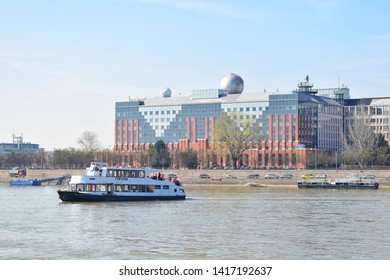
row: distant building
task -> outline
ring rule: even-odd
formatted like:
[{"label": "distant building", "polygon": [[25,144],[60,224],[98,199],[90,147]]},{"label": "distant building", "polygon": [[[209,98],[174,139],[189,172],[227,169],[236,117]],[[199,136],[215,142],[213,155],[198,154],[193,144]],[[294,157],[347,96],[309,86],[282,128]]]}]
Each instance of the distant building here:
[{"label": "distant building", "polygon": [[388,143],[390,139],[390,97],[382,98],[370,98],[354,99],[350,99],[346,101],[344,109],[345,120],[345,126],[347,129],[349,125],[357,116],[363,116],[367,118],[370,124],[371,131],[377,134],[382,134]]},{"label": "distant building", "polygon": [[116,102],[115,108],[114,141],[114,150],[124,165],[139,165],[139,153],[145,153],[149,145],[156,143],[160,138],[167,144],[174,158],[178,152],[190,150],[197,151],[200,162],[200,167],[223,166],[230,166],[229,158],[221,153],[213,156],[208,153],[208,149],[213,140],[213,134],[216,122],[222,113],[239,112],[246,118],[252,118],[261,127],[263,138],[259,134],[259,141],[253,144],[253,148],[247,151],[242,161],[237,165],[258,168],[306,167],[306,157],[309,152],[318,150],[331,152],[338,151],[341,147],[341,140],[343,128],[343,104],[349,97],[349,90],[345,87],[341,89],[314,89],[307,76],[305,81],[298,84],[298,89],[288,93],[275,92],[271,93],[243,93],[244,84],[242,78],[235,74],[230,74],[223,78],[219,89],[192,90],[192,96],[180,96],[172,97],[171,92],[167,87],[160,92],[161,97]]},{"label": "distant building", "polygon": [[11,153],[11,152],[20,153],[24,152],[25,153],[35,153],[43,151],[43,149],[39,148],[39,144],[34,144],[27,142],[23,142],[23,136],[20,136],[12,135],[13,139],[13,143],[0,143],[0,154]]}]

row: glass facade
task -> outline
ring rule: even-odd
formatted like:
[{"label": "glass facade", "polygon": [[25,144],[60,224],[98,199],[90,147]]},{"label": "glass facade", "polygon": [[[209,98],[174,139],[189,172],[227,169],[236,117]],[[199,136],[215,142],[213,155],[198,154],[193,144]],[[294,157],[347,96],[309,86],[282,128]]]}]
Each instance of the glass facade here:
[{"label": "glass facade", "polygon": [[[217,120],[222,113],[238,112],[247,118],[255,119],[262,129],[263,135],[272,134],[272,141],[293,141],[297,132],[299,141],[311,148],[327,147],[332,150],[338,147],[336,134],[340,133],[333,131],[335,125],[342,127],[342,106],[327,99],[312,96],[299,92],[295,92],[288,94],[270,94],[268,101],[249,101],[241,102],[237,100],[231,101],[221,98],[208,102],[196,103],[190,101],[175,105],[174,97],[170,105],[148,106],[147,102],[116,102],[116,145],[124,144],[147,144],[154,143],[160,139],[167,143],[177,143],[182,139],[189,139],[190,142],[194,142],[198,139],[211,139],[212,119]],[[330,138],[335,143],[329,144]],[[327,140],[319,138],[327,138]]]},{"label": "glass facade", "polygon": [[25,143],[0,143],[0,154],[5,153],[9,153],[14,152],[19,153],[17,152],[36,153],[41,151],[43,150],[39,148],[39,144]]}]

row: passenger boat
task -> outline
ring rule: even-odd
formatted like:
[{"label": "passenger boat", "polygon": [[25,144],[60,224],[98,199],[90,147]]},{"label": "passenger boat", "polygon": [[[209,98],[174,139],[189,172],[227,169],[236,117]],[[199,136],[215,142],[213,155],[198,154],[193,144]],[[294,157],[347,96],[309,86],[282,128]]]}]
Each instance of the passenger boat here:
[{"label": "passenger boat", "polygon": [[159,170],[154,169],[109,167],[104,163],[91,163],[90,167],[86,168],[84,176],[72,176],[68,187],[63,190],[58,190],[59,197],[62,201],[75,202],[90,202],[113,201],[133,201],[156,200],[179,200],[187,198],[181,182],[178,178],[165,178]]},{"label": "passenger boat", "polygon": [[348,178],[342,179],[338,179],[333,181],[325,179],[321,179],[303,180],[298,181],[298,188],[323,189],[378,189],[380,184],[376,181],[371,179],[364,179],[352,173]]}]

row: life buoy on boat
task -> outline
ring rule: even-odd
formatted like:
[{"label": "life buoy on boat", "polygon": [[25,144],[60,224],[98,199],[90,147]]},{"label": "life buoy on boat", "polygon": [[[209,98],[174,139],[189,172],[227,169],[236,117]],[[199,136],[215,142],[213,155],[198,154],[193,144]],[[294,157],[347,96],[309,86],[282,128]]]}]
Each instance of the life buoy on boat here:
[{"label": "life buoy on boat", "polygon": [[67,201],[69,198],[67,194],[66,194],[62,196],[62,200]]}]

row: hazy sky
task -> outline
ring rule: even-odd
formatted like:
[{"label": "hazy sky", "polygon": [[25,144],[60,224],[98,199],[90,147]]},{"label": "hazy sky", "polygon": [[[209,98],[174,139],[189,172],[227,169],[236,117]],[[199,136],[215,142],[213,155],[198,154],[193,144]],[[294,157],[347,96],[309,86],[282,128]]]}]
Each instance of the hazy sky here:
[{"label": "hazy sky", "polygon": [[26,141],[39,144],[48,151],[55,148],[78,147],[77,140],[84,130],[96,131],[104,147],[113,146],[115,102],[131,98],[156,97],[162,87],[169,87],[174,95],[190,95],[192,89],[218,88],[222,77],[231,72],[241,75],[245,84],[244,92],[290,91],[296,88],[297,82],[309,75],[316,88],[337,87],[339,81],[350,88],[352,98],[367,97],[390,97],[390,1],[330,0],[253,1],[191,0],[28,0],[0,0],[0,142],[12,142],[11,134],[24,135]]}]

